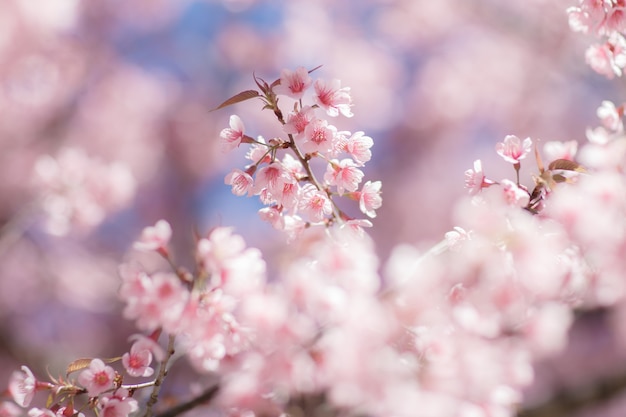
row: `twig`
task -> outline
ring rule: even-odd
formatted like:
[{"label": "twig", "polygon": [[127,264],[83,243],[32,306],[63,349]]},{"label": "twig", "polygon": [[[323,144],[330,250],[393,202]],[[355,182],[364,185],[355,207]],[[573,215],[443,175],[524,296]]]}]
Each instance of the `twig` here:
[{"label": "twig", "polygon": [[585,408],[602,404],[624,392],[626,388],[626,374],[614,376],[603,378],[589,386],[585,386],[570,390],[565,390],[558,392],[551,398],[542,404],[529,408],[520,410],[516,417],[567,417]]},{"label": "twig", "polygon": [[156,415],[155,417],[175,417],[188,411],[212,399],[217,393],[220,385],[216,384],[202,393],[198,396],[184,403],[175,406],[161,413]]},{"label": "twig", "polygon": [[166,356],[163,360],[160,365],[159,373],[157,378],[154,382],[154,386],[152,392],[148,401],[146,405],[146,410],[143,417],[151,417],[153,413],[152,408],[158,400],[159,393],[164,379],[167,373],[167,369],[168,363],[171,358],[175,352],[174,347],[176,335],[169,335],[169,341]]}]

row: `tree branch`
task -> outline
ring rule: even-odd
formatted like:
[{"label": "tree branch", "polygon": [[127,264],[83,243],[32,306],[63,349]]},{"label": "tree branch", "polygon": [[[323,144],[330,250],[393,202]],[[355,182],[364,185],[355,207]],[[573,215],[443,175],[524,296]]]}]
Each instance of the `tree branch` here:
[{"label": "tree branch", "polygon": [[156,415],[155,417],[175,417],[188,411],[212,399],[217,393],[220,385],[216,384],[202,393],[198,396],[184,403],[182,403],[165,411],[161,413]]}]

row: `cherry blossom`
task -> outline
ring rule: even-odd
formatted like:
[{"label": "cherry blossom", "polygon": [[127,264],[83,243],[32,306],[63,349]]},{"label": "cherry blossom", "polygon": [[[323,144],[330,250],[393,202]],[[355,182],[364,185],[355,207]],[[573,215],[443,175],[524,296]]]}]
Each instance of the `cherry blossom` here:
[{"label": "cherry blossom", "polygon": [[319,222],[332,213],[332,204],[328,197],[324,192],[317,190],[313,185],[308,184],[303,187],[299,208],[310,217],[313,222]]},{"label": "cherry blossom", "polygon": [[98,408],[101,416],[106,417],[127,417],[139,409],[138,404],[136,400],[128,396],[128,392],[123,389],[117,389],[114,393],[100,397],[98,404]]},{"label": "cherry blossom", "polygon": [[474,168],[469,170],[465,171],[465,188],[467,188],[470,194],[470,195],[474,195],[484,188],[486,188],[494,184],[494,181],[487,179],[484,174],[482,168],[482,163],[479,159],[474,162]]},{"label": "cherry blossom", "polygon": [[349,87],[341,87],[341,82],[337,78],[327,82],[319,79],[314,82],[315,96],[315,100],[318,105],[325,110],[330,117],[335,117],[341,114],[346,117],[352,117],[353,115],[351,111],[352,101]]},{"label": "cherry blossom", "polygon": [[254,182],[253,178],[246,172],[239,169],[233,169],[224,179],[225,184],[232,186],[232,193],[239,196],[248,195],[252,193]]},{"label": "cherry blossom", "polygon": [[139,334],[132,337],[135,341],[131,347],[129,352],[125,353],[122,357],[122,363],[128,374],[135,377],[149,377],[155,372],[150,366],[154,355],[158,361],[163,360],[165,353],[159,345],[151,339]]},{"label": "cherry blossom", "polygon": [[529,204],[530,198],[528,192],[524,190],[517,186],[512,180],[505,179],[500,181],[504,194],[505,199],[508,204],[513,205],[520,207],[525,207]]},{"label": "cherry blossom", "polygon": [[229,122],[230,128],[225,128],[220,132],[221,144],[221,148],[223,152],[228,152],[233,150],[237,148],[241,144],[244,139],[244,125],[241,119],[236,115],[231,115]]},{"label": "cherry blossom", "polygon": [[531,150],[532,142],[530,138],[526,138],[522,142],[517,136],[509,135],[505,137],[503,142],[499,142],[496,146],[496,151],[504,160],[513,164],[519,164],[521,160],[525,158]]},{"label": "cherry blossom", "polygon": [[170,224],[165,220],[158,220],[154,226],[144,228],[138,241],[133,244],[133,247],[138,250],[145,251],[163,251],[167,252],[167,245],[171,237],[172,231]]},{"label": "cherry blossom", "polygon": [[31,408],[28,412],[28,416],[31,417],[60,417],[55,413],[51,410],[45,408],[43,409],[35,407]]},{"label": "cherry blossom", "polygon": [[626,40],[623,35],[613,32],[606,42],[602,44],[593,45],[588,48],[585,55],[586,61],[591,67],[595,71],[611,79],[615,76],[621,76],[624,68],[626,67]]},{"label": "cherry blossom", "polygon": [[355,162],[351,159],[344,159],[340,161],[333,160],[328,164],[324,179],[329,185],[337,187],[337,191],[340,196],[344,194],[345,191],[356,191],[364,175],[364,174],[361,170],[357,168]]},{"label": "cherry blossom", "polygon": [[355,161],[360,166],[362,166],[371,159],[372,154],[370,149],[373,145],[373,140],[370,136],[365,136],[363,131],[359,131],[354,133],[344,141],[343,148]]},{"label": "cherry blossom", "polygon": [[549,141],[544,143],[543,152],[547,159],[552,161],[558,159],[562,159],[573,160],[578,150],[578,141],[569,141],[565,142],[555,141]]},{"label": "cherry blossom", "polygon": [[376,218],[376,210],[382,206],[381,189],[382,185],[381,181],[367,181],[358,193],[359,207],[362,212],[371,218]]},{"label": "cherry blossom", "polygon": [[333,125],[329,125],[327,121],[323,119],[315,119],[306,126],[304,133],[304,139],[302,145],[302,149],[307,153],[312,154],[316,152],[319,152],[323,154],[329,154],[333,149],[336,138],[337,130]]},{"label": "cherry blossom", "polygon": [[87,392],[90,397],[95,397],[114,387],[115,371],[109,366],[105,365],[101,359],[93,359],[90,364],[88,369],[83,370],[78,377],[78,382],[86,388]]},{"label": "cherry blossom", "polygon": [[312,80],[307,71],[304,67],[298,67],[294,72],[287,69],[281,70],[280,83],[275,89],[275,94],[283,94],[295,99],[301,99],[306,90],[311,86]]},{"label": "cherry blossom", "polygon": [[0,403],[0,416],[3,417],[18,417],[22,415],[23,412],[24,411],[15,404],[7,401],[3,401],[1,402]]},{"label": "cherry blossom", "polygon": [[287,114],[287,120],[283,128],[286,133],[294,135],[297,139],[301,138],[307,126],[311,121],[315,119],[314,109],[309,105],[305,105],[300,109],[296,111],[292,111]]},{"label": "cherry blossom", "polygon": [[46,229],[49,233],[62,236],[68,234],[72,225],[77,229],[90,230],[102,222],[106,214],[120,209],[129,203],[135,192],[136,186],[135,178],[128,167],[122,162],[105,163],[97,158],[90,157],[84,150],[77,148],[65,148],[55,157],[43,155],[37,159],[34,169],[34,183],[41,196],[41,207],[45,215]]},{"label": "cherry blossom", "polygon": [[31,403],[35,393],[37,381],[31,370],[26,366],[22,366],[20,371],[14,371],[11,376],[9,383],[9,391],[14,401],[22,407],[26,407]]},{"label": "cherry blossom", "polygon": [[618,109],[612,101],[605,100],[597,110],[597,115],[600,119],[604,127],[614,132],[624,132],[624,126],[622,118],[623,116],[623,108],[621,107]]}]

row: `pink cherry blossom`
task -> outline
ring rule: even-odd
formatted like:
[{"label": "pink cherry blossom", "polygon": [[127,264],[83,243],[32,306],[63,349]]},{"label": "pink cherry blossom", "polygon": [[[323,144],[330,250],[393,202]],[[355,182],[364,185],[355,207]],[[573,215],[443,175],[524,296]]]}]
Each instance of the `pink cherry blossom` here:
[{"label": "pink cherry blossom", "polygon": [[280,230],[284,230],[284,219],[282,213],[277,206],[270,206],[261,208],[258,212],[259,216],[263,221],[267,222],[272,225],[275,229]]},{"label": "pink cherry blossom", "polygon": [[327,82],[317,79],[314,84],[315,94],[315,100],[318,105],[325,110],[330,117],[335,117],[341,114],[346,117],[352,117],[353,115],[351,111],[352,101],[349,87],[341,87],[341,82],[336,79]]},{"label": "pink cherry blossom", "polygon": [[158,220],[154,226],[144,228],[138,241],[133,244],[133,247],[138,250],[147,251],[154,251],[158,250],[165,251],[167,250],[167,245],[171,239],[172,231],[170,224],[165,220]]},{"label": "pink cherry blossom", "polygon": [[521,207],[526,207],[529,202],[529,196],[528,192],[522,189],[516,185],[512,180],[505,179],[500,181],[504,194],[505,201],[510,205]]},{"label": "pink cherry blossom", "polygon": [[445,233],[444,237],[447,245],[449,249],[454,250],[458,249],[462,242],[471,238],[470,233],[460,227],[456,226],[452,230]]},{"label": "pink cherry blossom", "polygon": [[311,184],[307,184],[302,189],[302,194],[300,202],[300,209],[310,217],[311,221],[316,222],[320,222],[332,213],[332,204],[327,195],[323,192],[318,190]]},{"label": "pink cherry blossom", "polygon": [[262,163],[271,163],[271,158],[268,152],[268,148],[265,140],[262,136],[258,136],[256,140],[257,143],[253,143],[250,149],[246,154],[246,158],[250,160],[255,164]]},{"label": "pink cherry blossom", "polygon": [[244,138],[244,125],[241,119],[236,115],[231,115],[229,122],[230,128],[225,128],[220,132],[221,144],[221,148],[223,152],[228,152],[233,150],[237,148],[241,143]]},{"label": "pink cherry blossom", "polygon": [[371,137],[364,135],[364,132],[358,131],[353,134],[347,139],[343,145],[343,149],[352,156],[358,165],[362,166],[371,159],[372,153],[370,149],[373,145],[373,141]]},{"label": "pink cherry blossom", "polygon": [[115,371],[109,366],[105,365],[102,360],[96,358],[91,361],[89,368],[82,371],[78,377],[78,382],[87,389],[87,392],[90,397],[96,397],[102,393],[114,387]]},{"label": "pink cherry blossom", "polygon": [[284,132],[290,134],[295,135],[296,139],[300,139],[302,136],[307,126],[311,121],[315,119],[314,110],[310,105],[307,105],[296,111],[292,111],[288,113],[285,125],[283,127]]},{"label": "pink cherry blossom", "polygon": [[14,401],[19,405],[26,408],[31,402],[35,393],[37,381],[31,370],[26,366],[22,366],[20,371],[14,371],[11,376],[8,389]]},{"label": "pink cherry blossom", "polygon": [[299,67],[294,71],[284,69],[281,71],[280,84],[274,87],[274,93],[285,95],[295,99],[301,99],[305,91],[309,88],[312,83],[312,80],[307,71],[304,67]]},{"label": "pink cherry blossom", "polygon": [[133,278],[132,273],[129,277],[130,281],[127,286],[125,281],[122,288],[125,291],[121,294],[126,303],[123,314],[126,319],[137,320],[136,324],[140,330],[151,331],[161,327],[175,334],[179,329],[179,320],[190,294],[183,285],[177,275],[170,273],[158,272],[150,276],[139,274]]},{"label": "pink cherry blossom", "polygon": [[158,361],[162,360],[165,355],[165,353],[161,347],[153,340],[140,334],[137,334],[131,337],[136,340],[131,347],[130,351],[126,353],[122,356],[122,363],[128,374],[135,377],[147,377],[152,375],[154,371],[150,366],[154,355]]},{"label": "pink cherry blossom", "polygon": [[562,159],[573,160],[576,155],[578,148],[578,142],[574,140],[574,141],[561,142],[559,141],[549,141],[544,143],[543,152],[546,157],[548,161],[553,161],[557,159]]},{"label": "pink cherry blossom", "polygon": [[324,179],[329,185],[337,187],[337,192],[340,196],[344,194],[345,191],[356,191],[360,183],[363,178],[364,174],[361,170],[357,168],[355,162],[351,159],[344,159],[340,161],[333,160],[327,165],[327,169],[324,176]]},{"label": "pink cherry blossom", "polygon": [[497,153],[506,161],[515,164],[519,164],[520,160],[524,159],[531,150],[532,140],[529,138],[524,139],[523,142],[516,136],[512,135],[507,135],[503,142],[497,143],[496,148]]},{"label": "pink cherry blossom", "polygon": [[109,212],[120,208],[129,202],[135,191],[136,182],[129,168],[121,162],[114,162],[107,164],[97,158],[88,156],[84,150],[77,148],[64,148],[55,159],[48,155],[41,156],[35,163],[34,182],[41,195],[41,205],[46,218],[45,228],[50,233],[56,235],[67,235],[73,226],[77,229],[89,230],[101,223]]},{"label": "pink cherry blossom", "polygon": [[360,192],[358,192],[359,200],[359,207],[361,212],[372,218],[376,218],[376,210],[382,206],[381,189],[382,185],[381,181],[367,181],[363,186]]},{"label": "pink cherry blossom", "polygon": [[615,76],[621,76],[626,65],[626,40],[623,35],[613,32],[605,43],[593,45],[588,48],[585,55],[586,61],[591,67],[595,71],[611,79]]},{"label": "pink cherry blossom", "polygon": [[123,389],[119,389],[110,395],[105,395],[100,398],[98,402],[99,415],[103,417],[127,417],[139,409],[137,401],[129,396],[127,391]]},{"label": "pink cherry blossom", "polygon": [[224,182],[228,185],[232,185],[232,193],[238,196],[242,196],[246,194],[250,195],[252,192],[254,181],[252,177],[246,172],[239,169],[233,169],[230,173],[226,175]]},{"label": "pink cherry blossom", "polygon": [[255,183],[252,191],[256,194],[260,193],[264,188],[271,194],[273,198],[280,198],[283,190],[286,183],[293,183],[295,180],[289,171],[286,170],[280,162],[276,161],[258,170],[255,177]]},{"label": "pink cherry blossom", "polygon": [[302,149],[307,153],[312,154],[316,152],[319,152],[323,154],[328,154],[333,150],[336,137],[337,129],[333,126],[328,124],[327,120],[321,119],[315,119],[306,126],[304,133],[304,140],[302,144]]},{"label": "pink cherry blossom", "polygon": [[51,410],[49,409],[43,409],[35,407],[31,408],[28,412],[28,416],[31,417],[60,417]]},{"label": "pink cherry blossom", "polygon": [[8,401],[1,401],[0,404],[0,417],[19,417],[23,414],[23,410],[13,403]]},{"label": "pink cherry blossom", "polygon": [[482,164],[481,160],[475,160],[473,169],[468,169],[465,173],[465,186],[468,190],[470,195],[474,195],[484,188],[486,188],[494,184],[494,181],[487,179],[484,174],[482,168]]},{"label": "pink cherry blossom", "polygon": [[622,0],[615,1],[613,6],[607,13],[604,25],[606,28],[607,33],[616,32],[622,32],[626,31],[626,5]]},{"label": "pink cherry blossom", "polygon": [[600,119],[604,127],[614,132],[624,132],[624,126],[622,118],[623,116],[623,110],[620,106],[619,110],[612,101],[605,100],[597,110],[597,115]]}]

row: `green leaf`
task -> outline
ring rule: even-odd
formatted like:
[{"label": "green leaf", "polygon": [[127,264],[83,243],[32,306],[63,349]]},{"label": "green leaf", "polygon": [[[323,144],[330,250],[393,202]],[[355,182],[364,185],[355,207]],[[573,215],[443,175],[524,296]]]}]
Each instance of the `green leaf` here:
[{"label": "green leaf", "polygon": [[231,97],[215,108],[210,111],[218,110],[234,104],[248,100],[253,98],[260,97],[260,94],[255,90],[247,90],[239,93]]}]

